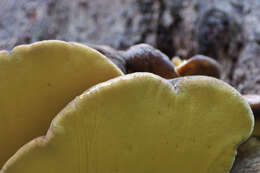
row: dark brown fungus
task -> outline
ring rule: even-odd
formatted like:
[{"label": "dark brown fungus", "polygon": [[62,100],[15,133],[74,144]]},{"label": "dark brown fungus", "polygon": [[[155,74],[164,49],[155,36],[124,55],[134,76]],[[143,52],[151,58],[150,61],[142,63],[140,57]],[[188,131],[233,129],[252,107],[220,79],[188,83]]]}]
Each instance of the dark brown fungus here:
[{"label": "dark brown fungus", "polygon": [[112,61],[123,73],[126,73],[126,63],[124,59],[119,52],[119,51],[116,50],[109,46],[103,45],[87,45],[89,46],[94,49],[95,49],[102,54]]},{"label": "dark brown fungus", "polygon": [[253,134],[255,136],[260,136],[260,95],[254,94],[245,94],[247,95],[243,95],[244,99],[248,102],[254,115],[255,119],[255,124]]},{"label": "dark brown fungus", "polygon": [[177,77],[178,75],[173,65],[168,56],[163,53],[157,49],[147,44],[139,44],[129,48],[128,50],[124,51],[122,51],[122,54],[126,61],[126,65],[127,73],[140,72],[148,72],[156,74],[164,78],[168,79]]},{"label": "dark brown fungus", "polygon": [[260,95],[254,94],[246,94],[248,95],[243,95],[244,99],[248,102],[254,114],[254,115],[256,119],[259,115],[260,117]]},{"label": "dark brown fungus", "polygon": [[220,78],[220,75],[221,67],[219,63],[213,59],[209,57],[201,55],[196,55],[192,57],[189,60],[185,61],[178,66],[176,67],[176,71],[178,72],[180,76],[199,75],[211,76],[216,78]]}]

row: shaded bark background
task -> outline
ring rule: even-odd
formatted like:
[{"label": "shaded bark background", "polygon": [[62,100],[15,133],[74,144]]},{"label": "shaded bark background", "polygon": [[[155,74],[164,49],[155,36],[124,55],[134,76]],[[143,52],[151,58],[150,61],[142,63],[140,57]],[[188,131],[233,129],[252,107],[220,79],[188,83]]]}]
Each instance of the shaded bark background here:
[{"label": "shaded bark background", "polygon": [[[17,45],[30,43],[41,40],[52,39],[59,39],[67,41],[75,41],[83,43],[102,44],[109,45],[117,49],[125,49],[132,45],[139,43],[148,43],[159,49],[170,57],[177,56],[184,58],[188,58],[196,54],[202,54],[210,56],[219,61],[222,65],[222,79],[234,86],[242,93],[260,93],[260,0],[148,0],[0,0],[0,49],[5,49],[10,50]],[[257,168],[256,172],[260,170]]]},{"label": "shaded bark background", "polygon": [[239,147],[237,160],[233,166],[231,173],[259,173],[260,171],[260,142],[259,138],[253,137],[251,137],[248,141]]},{"label": "shaded bark background", "polygon": [[180,56],[184,58],[188,58],[195,54],[202,54],[210,56],[218,60],[223,65],[223,74],[222,78],[238,89],[242,93],[260,93],[260,64],[259,60],[260,52],[260,0],[254,0],[247,1],[241,0],[134,0],[68,0],[0,0],[0,49],[11,49],[16,45],[49,39],[59,39],[69,41],[75,41],[83,43],[106,44],[118,49],[125,49],[132,45],[145,42],[155,46],[170,57],[175,56]]},{"label": "shaded bark background", "polygon": [[223,74],[222,78],[238,89],[242,93],[260,93],[260,63],[259,59],[260,53],[260,0],[254,0],[247,1],[241,0],[134,0],[42,0],[0,0],[0,49],[11,49],[16,45],[49,39],[59,39],[69,41],[75,41],[83,43],[106,44],[118,49],[125,49],[132,45],[145,42],[155,46],[170,57],[175,56],[180,56],[183,58],[188,58],[195,54],[202,54],[210,56],[218,60],[223,65]]}]

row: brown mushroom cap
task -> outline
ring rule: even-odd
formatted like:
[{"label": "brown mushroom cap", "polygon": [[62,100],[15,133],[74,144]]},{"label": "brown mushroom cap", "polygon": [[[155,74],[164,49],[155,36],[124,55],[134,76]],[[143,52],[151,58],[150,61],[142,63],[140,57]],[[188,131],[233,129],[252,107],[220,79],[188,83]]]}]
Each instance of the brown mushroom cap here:
[{"label": "brown mushroom cap", "polygon": [[258,118],[260,115],[260,95],[252,94],[246,94],[248,95],[243,95],[244,99],[248,102],[254,114],[255,118]]},{"label": "brown mushroom cap", "polygon": [[246,94],[248,95],[243,95],[244,99],[248,102],[251,108],[254,115],[256,122],[255,120],[255,125],[253,133],[254,136],[260,136],[260,95],[254,94]]},{"label": "brown mushroom cap", "polygon": [[109,46],[103,45],[87,45],[90,47],[97,50],[98,51],[112,61],[116,66],[122,70],[122,72],[126,73],[126,67],[125,69],[126,63],[124,59],[117,50],[116,50]]},{"label": "brown mushroom cap", "polygon": [[220,74],[221,68],[219,63],[213,59],[206,56],[200,55],[196,55],[194,56],[188,60],[176,67],[176,69],[180,76],[199,75],[203,75],[210,76],[218,78],[220,78]]},{"label": "brown mushroom cap", "polygon": [[174,78],[178,76],[173,64],[172,63],[168,57],[168,56],[163,53],[162,52],[147,44],[139,44],[129,48],[129,49],[123,52],[122,53],[126,61],[127,73],[140,72],[150,72],[158,75],[167,79]]}]

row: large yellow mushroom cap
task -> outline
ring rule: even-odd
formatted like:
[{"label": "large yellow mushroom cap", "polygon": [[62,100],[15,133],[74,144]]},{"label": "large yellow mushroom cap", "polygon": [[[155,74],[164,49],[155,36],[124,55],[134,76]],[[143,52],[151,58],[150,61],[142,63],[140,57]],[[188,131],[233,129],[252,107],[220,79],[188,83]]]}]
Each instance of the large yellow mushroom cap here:
[{"label": "large yellow mushroom cap", "polygon": [[0,168],[20,147],[34,138],[45,134],[54,116],[69,102],[76,96],[81,94],[83,91],[96,84],[121,75],[123,74],[116,66],[105,57],[93,49],[87,47],[76,43],[68,43],[60,41],[45,41],[27,45],[19,46],[9,53],[6,51],[0,51]]},{"label": "large yellow mushroom cap", "polygon": [[252,132],[254,121],[251,109],[238,92],[223,82],[213,78],[197,76],[175,80],[172,84],[156,75],[145,73],[137,73],[116,78],[97,85],[86,91],[68,105],[55,117],[46,136],[35,139],[20,149],[4,166],[1,173],[73,173],[165,173],[189,173],[193,172],[204,173],[221,173],[228,172],[236,154],[236,147],[242,142],[247,139]]}]

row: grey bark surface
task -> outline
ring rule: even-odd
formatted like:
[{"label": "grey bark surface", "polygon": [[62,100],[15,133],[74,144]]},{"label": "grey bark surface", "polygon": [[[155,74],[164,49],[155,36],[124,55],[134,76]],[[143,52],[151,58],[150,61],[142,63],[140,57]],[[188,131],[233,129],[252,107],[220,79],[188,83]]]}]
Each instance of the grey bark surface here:
[{"label": "grey bark surface", "polygon": [[118,49],[125,49],[135,44],[142,43],[147,43],[159,49],[170,57],[175,56],[179,56],[183,58],[188,58],[195,54],[202,54],[213,57],[222,64],[222,79],[228,82],[235,87],[242,93],[260,93],[260,76],[258,75],[260,71],[260,0],[254,0],[247,1],[239,0],[132,0],[34,0],[0,0],[0,49],[11,49],[16,45],[34,42],[39,40],[56,39],[86,43],[108,45]]},{"label": "grey bark surface", "polygon": [[245,143],[240,146],[238,151],[238,155],[234,164],[232,168],[231,173],[259,173],[260,171],[260,141],[258,138],[254,137],[252,137]]}]

